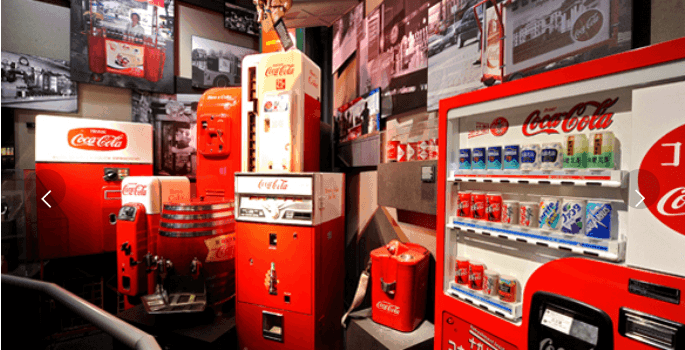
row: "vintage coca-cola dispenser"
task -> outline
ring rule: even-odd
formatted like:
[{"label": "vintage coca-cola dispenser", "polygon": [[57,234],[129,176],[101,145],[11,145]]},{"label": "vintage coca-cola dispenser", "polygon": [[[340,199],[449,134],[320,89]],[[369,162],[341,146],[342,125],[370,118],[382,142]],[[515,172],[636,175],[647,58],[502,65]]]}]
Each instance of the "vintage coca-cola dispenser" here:
[{"label": "vintage coca-cola dispenser", "polygon": [[38,115],[36,119],[35,137],[37,225],[37,242],[39,259],[46,259],[114,252],[116,248],[116,231],[117,215],[121,206],[121,183],[125,177],[152,175],[152,125],[145,124]]},{"label": "vintage coca-cola dispenser", "polygon": [[241,88],[214,88],[205,92],[199,101],[197,113],[197,150],[198,154],[197,175],[197,197],[207,199],[229,198],[234,199],[234,184],[233,173],[240,171],[241,163],[241,120],[240,116],[241,108]]},{"label": "vintage coca-cola dispenser", "polygon": [[118,292],[130,296],[138,296],[153,293],[155,289],[155,276],[150,271],[149,260],[157,254],[157,245],[162,205],[167,202],[190,200],[190,184],[187,177],[133,176],[122,180],[121,196],[123,205],[119,211],[117,226],[117,258]]},{"label": "vintage coca-cola dispenser", "polygon": [[287,52],[278,52],[245,56],[242,65],[242,136],[248,146],[242,149],[242,172],[284,172],[319,171],[320,133],[320,68],[299,50],[291,50]]},{"label": "vintage coca-cola dispenser", "polygon": [[430,252],[420,245],[411,243],[404,243],[394,240],[388,244],[372,251],[370,255],[372,262],[371,268],[372,298],[372,319],[376,322],[397,330],[405,332],[413,331],[424,319],[426,304],[428,277],[429,259]]},{"label": "vintage coca-cola dispenser", "polygon": [[237,295],[236,318],[239,348],[244,350],[261,349],[342,349],[342,327],[340,322],[343,312],[344,266],[344,175],[331,173],[294,173],[277,175],[260,173],[239,173],[235,175],[236,187],[236,225],[237,247],[236,251]]}]

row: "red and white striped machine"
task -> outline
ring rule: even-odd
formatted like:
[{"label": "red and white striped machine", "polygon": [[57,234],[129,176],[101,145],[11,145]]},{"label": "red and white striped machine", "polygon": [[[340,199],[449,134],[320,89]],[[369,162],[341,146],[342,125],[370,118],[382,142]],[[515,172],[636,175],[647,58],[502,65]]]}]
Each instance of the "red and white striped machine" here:
[{"label": "red and white striped machine", "polygon": [[242,148],[242,172],[294,172],[319,170],[320,142],[320,90],[321,79],[320,68],[298,49],[289,51],[245,56],[242,65],[242,137],[247,147]]},{"label": "red and white striped machine", "polygon": [[116,251],[116,232],[117,214],[121,206],[121,183],[125,177],[152,175],[152,126],[145,124],[40,115],[36,117],[35,141],[37,214],[38,235],[37,240],[39,259],[46,259],[96,254]]},{"label": "red and white striped machine", "polygon": [[[683,72],[685,68],[685,39],[679,39],[502,84],[501,89],[475,92],[441,101],[440,120],[441,145],[438,166],[438,218],[435,349],[537,349],[552,350],[601,349],[682,349],[685,345],[685,253],[685,153],[682,148],[685,138],[685,111]],[[500,196],[533,210],[540,203],[540,218],[531,226],[474,219],[460,215],[458,195],[468,190],[488,192],[492,196]],[[548,161],[547,168],[473,170],[449,162],[460,157],[460,149],[493,147],[495,160],[498,146],[512,149],[519,144],[530,166]],[[495,289],[486,288],[486,278],[476,287],[461,280],[455,270],[468,260],[495,283]],[[569,218],[581,231],[555,229],[555,217],[564,222]],[[551,164],[553,158],[572,160],[577,154],[583,157],[571,167]],[[589,135],[590,146],[580,146],[583,135]],[[536,159],[536,148],[543,156]],[[574,212],[575,204],[583,210]]]}]

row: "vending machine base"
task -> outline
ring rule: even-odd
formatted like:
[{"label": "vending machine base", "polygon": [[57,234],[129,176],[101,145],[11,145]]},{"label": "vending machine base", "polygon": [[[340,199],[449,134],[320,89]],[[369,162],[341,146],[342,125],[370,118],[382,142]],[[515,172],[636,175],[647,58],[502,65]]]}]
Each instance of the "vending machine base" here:
[{"label": "vending machine base", "polygon": [[371,308],[362,310],[350,314],[350,321],[345,332],[346,346],[347,349],[377,349],[400,350],[414,350],[433,349],[434,337],[434,325],[425,319],[413,332],[400,332],[377,323],[371,319]]}]

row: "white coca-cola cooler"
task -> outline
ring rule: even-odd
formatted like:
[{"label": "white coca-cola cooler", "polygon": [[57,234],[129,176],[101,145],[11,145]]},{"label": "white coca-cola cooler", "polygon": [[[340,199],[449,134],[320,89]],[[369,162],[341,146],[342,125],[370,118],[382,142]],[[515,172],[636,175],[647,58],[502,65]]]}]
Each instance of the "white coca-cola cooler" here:
[{"label": "white coca-cola cooler", "polygon": [[[438,205],[435,349],[555,349],[578,350],[603,349],[685,349],[685,163],[685,74],[685,37],[502,84],[498,89],[478,91],[440,101],[440,137],[448,142],[441,143],[438,167]],[[457,209],[469,200],[466,192],[485,197],[485,219],[476,219]],[[456,277],[467,259],[472,272],[483,267],[482,286]],[[518,222],[508,213],[498,220],[499,210],[515,208],[518,201]],[[466,149],[488,154],[484,163],[477,164]],[[533,220],[520,213],[531,211]],[[477,272],[468,275],[478,281]]]},{"label": "white coca-cola cooler", "polygon": [[121,206],[121,184],[123,179],[129,176],[141,176],[152,175],[153,167],[152,125],[146,124],[39,115],[36,119],[35,144],[36,176],[37,232],[38,259],[46,259],[89,255],[115,251],[117,215]]},{"label": "white coca-cola cooler", "polygon": [[242,148],[242,172],[287,172],[318,171],[320,151],[321,79],[320,68],[303,53],[297,50],[245,56],[242,65],[242,141],[247,146]]}]

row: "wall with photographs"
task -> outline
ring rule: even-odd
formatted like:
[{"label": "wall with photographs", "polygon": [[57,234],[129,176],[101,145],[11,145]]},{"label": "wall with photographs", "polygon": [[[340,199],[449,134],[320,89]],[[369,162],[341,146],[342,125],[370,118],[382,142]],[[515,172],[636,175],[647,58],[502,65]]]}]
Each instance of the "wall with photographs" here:
[{"label": "wall with photographs", "polygon": [[179,22],[177,35],[178,41],[178,53],[179,69],[176,74],[183,78],[192,79],[192,59],[191,55],[192,51],[191,44],[192,36],[196,36],[251,49],[258,50],[259,46],[258,37],[232,31],[224,28],[224,17],[223,13],[214,12],[205,9],[179,2],[177,7],[178,11],[177,17]]}]

